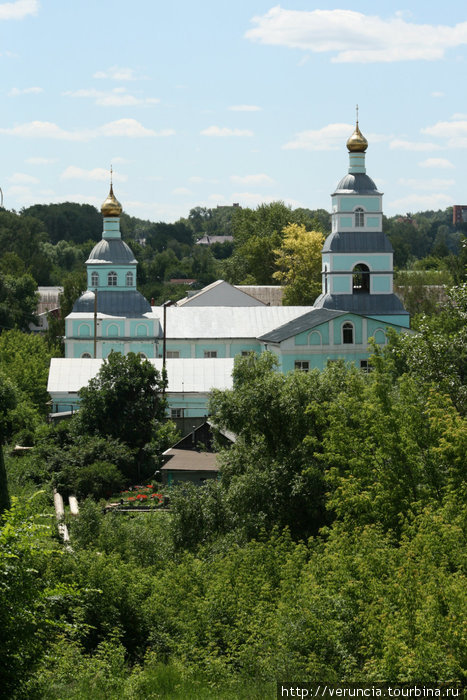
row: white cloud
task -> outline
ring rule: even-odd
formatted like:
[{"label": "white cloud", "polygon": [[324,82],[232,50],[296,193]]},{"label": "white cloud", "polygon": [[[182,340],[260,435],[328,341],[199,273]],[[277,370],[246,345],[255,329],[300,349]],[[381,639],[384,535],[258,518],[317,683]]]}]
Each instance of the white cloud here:
[{"label": "white cloud", "polygon": [[200,176],[192,176],[188,178],[189,182],[196,184],[201,184],[205,183],[212,184],[218,184],[220,180],[213,178],[207,178]]},{"label": "white cloud", "polygon": [[234,128],[234,129],[226,127],[212,126],[205,129],[200,132],[202,135],[219,137],[232,136],[253,136],[253,132],[249,130],[245,130]]},{"label": "white cloud", "polygon": [[193,193],[187,188],[183,187],[179,187],[172,190],[172,194],[177,195],[190,195]]},{"label": "white cloud", "polygon": [[133,68],[123,67],[114,66],[105,71],[98,71],[92,76],[97,79],[106,79],[124,81],[132,81],[138,79],[134,72]]},{"label": "white cloud", "polygon": [[421,211],[443,209],[452,204],[452,198],[447,195],[430,193],[431,194],[412,194],[402,198],[389,202],[387,206],[392,211],[400,212],[415,211]]},{"label": "white cloud", "polygon": [[9,2],[0,4],[0,20],[18,19],[22,19],[29,15],[36,15],[39,8],[39,0],[16,0],[16,2]]},{"label": "white cloud", "polygon": [[282,148],[288,150],[297,149],[314,151],[331,150],[335,150],[342,147],[343,142],[345,143],[354,130],[354,125],[341,123],[330,124],[317,130],[310,130],[297,133],[294,139],[283,145]]},{"label": "white cloud", "polygon": [[254,112],[261,111],[262,108],[258,106],[254,105],[233,105],[228,107],[229,111],[244,112]]},{"label": "white cloud", "polygon": [[455,179],[449,179],[433,178],[428,180],[408,179],[402,178],[398,180],[400,184],[406,187],[409,187],[413,189],[424,190],[430,190],[437,191],[443,189],[448,189],[455,184]]},{"label": "white cloud", "polygon": [[456,167],[447,159],[445,158],[429,158],[417,164],[421,167],[428,168],[448,169]]},{"label": "white cloud", "polygon": [[389,148],[394,149],[412,151],[420,151],[439,150],[440,146],[430,142],[412,142],[403,140],[399,140],[395,139],[389,144]]},{"label": "white cloud", "polygon": [[431,93],[431,96],[435,98],[441,98],[445,96],[445,93],[440,91],[435,91]]},{"label": "white cloud", "polygon": [[31,184],[35,184],[40,182],[36,177],[23,173],[14,173],[13,175],[7,178],[9,182],[20,185]]},{"label": "white cloud", "polygon": [[13,88],[9,91],[8,95],[13,97],[25,94],[38,94],[44,92],[43,88],[39,87],[31,87],[29,88],[22,88],[24,89],[17,88]]},{"label": "white cloud", "polygon": [[37,157],[31,157],[25,160],[28,164],[37,165],[46,165],[51,164],[57,162],[57,158]]},{"label": "white cloud", "polygon": [[[77,179],[93,181],[101,181],[108,182],[110,178],[110,173],[109,169],[100,168],[96,168],[89,170],[74,166],[68,166],[62,173],[60,177],[65,180],[73,179]],[[119,174],[114,171],[112,177],[115,182],[123,182],[127,181],[127,176]]]},{"label": "white cloud", "polygon": [[234,183],[240,185],[250,185],[257,186],[266,185],[270,185],[274,183],[274,180],[269,176],[265,174],[253,174],[244,176],[232,175],[229,179]]},{"label": "white cloud", "polygon": [[466,118],[461,120],[457,120],[440,122],[430,127],[422,128],[422,133],[432,136],[439,137],[443,139],[447,139],[447,146],[455,148],[467,148],[467,122]]},{"label": "white cloud", "polygon": [[94,100],[96,105],[101,106],[109,106],[113,107],[122,106],[134,106],[148,104],[156,104],[161,101],[156,98],[140,98],[127,93],[125,88],[115,88],[111,91],[101,91],[94,89],[82,89],[74,91],[69,91],[62,94],[75,98],[90,98]]},{"label": "white cloud", "polygon": [[390,19],[383,19],[375,15],[368,15],[348,10],[325,10],[303,11],[287,10],[277,6],[270,9],[265,15],[253,17],[252,21],[256,26],[246,32],[245,37],[264,44],[296,48],[316,53],[329,52],[334,53],[333,62],[391,62],[413,60],[434,60],[441,59],[447,49],[462,45],[467,43],[467,21],[453,26],[420,24],[405,21],[400,14]]},{"label": "white cloud", "polygon": [[134,119],[120,119],[103,125],[94,129],[68,131],[51,122],[47,122],[35,121],[23,124],[10,128],[0,128],[0,133],[26,138],[46,138],[58,140],[77,141],[88,141],[100,136],[113,137],[128,137],[132,138],[149,137],[162,137],[174,135],[175,131],[171,129],[164,129],[158,132],[144,127],[141,123]]}]

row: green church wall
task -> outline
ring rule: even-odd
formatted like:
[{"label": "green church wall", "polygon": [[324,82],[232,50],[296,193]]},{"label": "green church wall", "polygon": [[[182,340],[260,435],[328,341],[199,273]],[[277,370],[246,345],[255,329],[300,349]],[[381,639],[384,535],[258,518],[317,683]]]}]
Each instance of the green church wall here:
[{"label": "green church wall", "polygon": [[363,263],[367,264],[370,268],[370,270],[392,271],[391,256],[390,254],[367,254],[363,260],[362,254],[336,254],[333,258],[333,270],[338,271],[347,271],[352,269],[356,264]]}]

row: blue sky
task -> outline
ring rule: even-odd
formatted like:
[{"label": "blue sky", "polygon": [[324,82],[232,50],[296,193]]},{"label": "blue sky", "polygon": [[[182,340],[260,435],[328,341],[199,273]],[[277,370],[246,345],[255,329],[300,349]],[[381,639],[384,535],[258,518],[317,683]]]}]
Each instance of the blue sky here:
[{"label": "blue sky", "polygon": [[0,68],[1,72],[0,151],[0,183],[6,208],[17,210],[35,203],[74,201],[100,205],[107,195],[110,163],[114,169],[114,191],[128,214],[157,221],[174,221],[195,206],[239,203],[245,207],[279,199],[294,206],[330,209],[330,193],[348,168],[345,142],[353,130],[356,102],[360,110],[360,127],[370,143],[367,153],[367,171],[384,193],[384,212],[389,215],[467,203],[467,5],[461,1],[395,3],[354,2],[316,3],[303,0],[284,0],[281,5],[261,0],[171,0],[112,0],[0,0]]}]

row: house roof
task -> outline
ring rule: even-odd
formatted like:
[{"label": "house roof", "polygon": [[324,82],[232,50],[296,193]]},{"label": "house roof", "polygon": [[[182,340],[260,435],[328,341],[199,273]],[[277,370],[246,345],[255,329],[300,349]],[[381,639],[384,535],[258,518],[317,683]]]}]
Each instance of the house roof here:
[{"label": "house roof", "polygon": [[382,232],[348,231],[350,232],[335,232],[330,234],[326,239],[323,246],[322,252],[361,253],[393,253],[393,248],[387,236]]},{"label": "house roof", "polygon": [[197,292],[190,294],[185,298],[177,302],[178,307],[186,305],[189,306],[236,306],[240,307],[251,306],[259,306],[264,305],[263,302],[253,296],[223,280],[217,280]]},{"label": "house roof", "polygon": [[261,336],[258,340],[274,343],[279,343],[287,339],[335,318],[348,312],[340,311],[336,311],[325,309],[316,309],[302,315],[295,319]]},{"label": "house roof", "polygon": [[171,448],[163,452],[163,456],[169,461],[161,468],[161,471],[210,471],[215,472],[219,471],[219,466],[217,462],[217,453],[201,452],[194,450]]},{"label": "house roof", "polygon": [[[188,359],[167,359],[166,364],[168,383],[167,393],[172,394],[198,393],[207,394],[214,388],[223,390],[232,388],[232,374],[234,363],[234,358],[219,359],[205,358]],[[104,360],[100,359],[78,358],[52,358],[50,367],[47,390],[51,394],[64,393],[77,393],[81,388],[86,386],[92,378],[96,376]],[[159,370],[162,371],[162,358],[148,360]]]},{"label": "house roof", "polygon": [[[261,305],[250,307],[210,306],[206,307],[184,306],[178,307],[172,306],[166,308],[166,332],[168,340],[185,339],[207,339],[249,338],[255,339],[312,310],[313,306],[270,306]],[[152,307],[153,314],[163,321],[163,307]]]},{"label": "house roof", "polygon": [[366,316],[403,315],[409,315],[399,298],[394,294],[391,293],[387,294],[321,294],[315,301],[315,307],[330,310],[345,310],[348,312]]}]

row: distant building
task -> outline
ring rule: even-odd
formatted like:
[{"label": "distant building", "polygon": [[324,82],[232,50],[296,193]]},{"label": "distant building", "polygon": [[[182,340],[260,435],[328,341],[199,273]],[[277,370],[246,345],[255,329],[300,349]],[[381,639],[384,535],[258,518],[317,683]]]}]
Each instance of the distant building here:
[{"label": "distant building", "polygon": [[453,205],[453,224],[456,225],[467,223],[467,205]]},{"label": "distant building", "polygon": [[221,236],[211,236],[205,235],[196,241],[196,245],[203,245],[210,246],[216,243],[221,243],[230,242],[234,241],[233,236],[229,235]]}]

